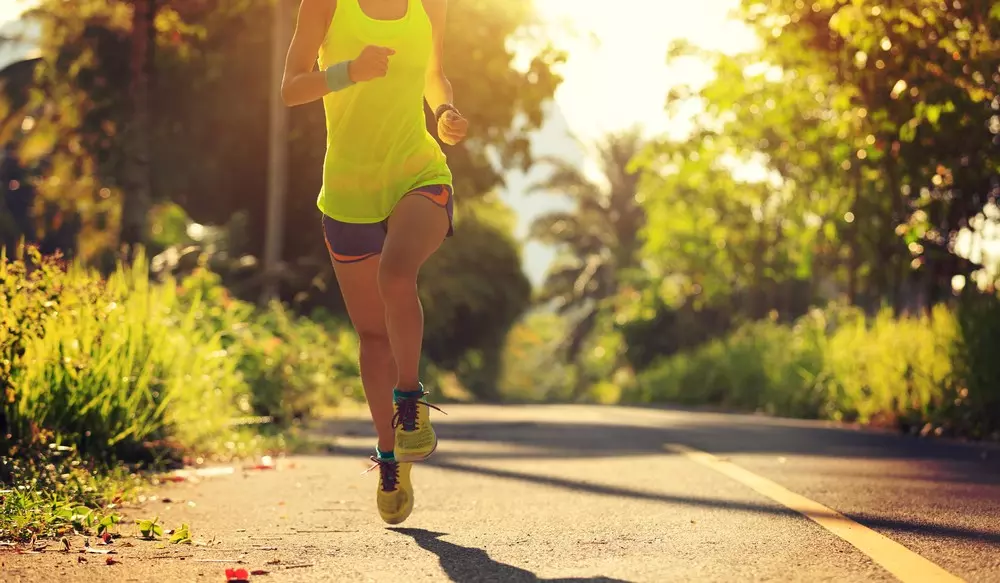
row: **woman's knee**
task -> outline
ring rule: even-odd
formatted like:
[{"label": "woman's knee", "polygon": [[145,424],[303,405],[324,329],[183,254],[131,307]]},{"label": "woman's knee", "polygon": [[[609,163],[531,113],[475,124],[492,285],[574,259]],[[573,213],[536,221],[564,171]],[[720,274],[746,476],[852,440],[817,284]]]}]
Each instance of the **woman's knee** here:
[{"label": "woman's knee", "polygon": [[360,351],[367,354],[376,353],[391,353],[391,346],[387,331],[383,329],[381,330],[357,330],[358,334]]},{"label": "woman's knee", "polygon": [[401,263],[402,262],[388,261],[383,261],[379,268],[378,279],[379,290],[384,302],[416,293],[418,270]]}]

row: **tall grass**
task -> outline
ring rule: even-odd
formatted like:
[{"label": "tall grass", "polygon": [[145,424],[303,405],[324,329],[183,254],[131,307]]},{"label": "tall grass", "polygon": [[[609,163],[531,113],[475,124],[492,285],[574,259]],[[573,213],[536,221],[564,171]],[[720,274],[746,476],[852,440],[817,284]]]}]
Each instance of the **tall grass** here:
[{"label": "tall grass", "polygon": [[139,457],[154,442],[189,450],[211,450],[231,441],[233,420],[251,414],[268,416],[285,423],[345,397],[360,398],[355,339],[349,329],[332,322],[320,323],[291,314],[277,302],[264,309],[230,297],[217,276],[202,268],[180,282],[151,283],[144,258],[140,257],[132,267],[120,267],[106,281],[90,270],[35,255],[30,262],[0,262],[0,312],[5,326],[0,327],[0,387],[3,392],[3,423],[13,442],[31,440],[41,432],[50,432],[56,440],[74,445],[82,453],[103,459]]},{"label": "tall grass", "polygon": [[101,505],[95,491],[119,488],[122,481],[105,479],[116,463],[144,462],[148,467],[162,460],[195,453],[231,455],[246,453],[236,422],[249,415],[269,416],[280,426],[343,398],[360,398],[354,334],[336,323],[315,321],[296,316],[277,303],[263,309],[230,297],[217,276],[202,268],[180,281],[151,282],[144,257],[139,257],[131,267],[120,267],[106,279],[81,266],[31,252],[26,260],[10,261],[0,257],[0,488],[13,494],[0,496],[0,538],[29,538],[61,523],[57,514],[69,504]]},{"label": "tall grass", "polygon": [[41,260],[39,268],[29,273],[23,263],[0,267],[6,291],[0,307],[4,320],[24,327],[10,348],[18,355],[4,380],[7,392],[5,410],[9,434],[28,440],[36,431],[50,431],[61,441],[75,445],[81,453],[101,458],[134,457],[146,449],[147,442],[170,440],[190,449],[208,449],[212,440],[224,435],[231,419],[249,409],[248,391],[238,372],[237,364],[223,347],[220,333],[205,329],[196,319],[201,299],[195,298],[190,308],[180,310],[175,285],[151,285],[141,258],[134,268],[121,267],[105,281],[75,265],[64,271],[54,260]]}]

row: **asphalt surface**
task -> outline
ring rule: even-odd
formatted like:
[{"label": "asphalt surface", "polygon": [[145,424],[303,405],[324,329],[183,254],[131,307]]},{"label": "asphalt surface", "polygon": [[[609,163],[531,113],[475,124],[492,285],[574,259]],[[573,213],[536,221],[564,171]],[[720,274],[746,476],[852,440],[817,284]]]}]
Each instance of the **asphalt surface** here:
[{"label": "asphalt surface", "polygon": [[112,544],[118,564],[107,565],[104,555],[78,553],[82,538],[66,553],[49,549],[37,554],[0,553],[0,581],[225,581],[226,567],[268,570],[251,581],[300,582],[339,581],[595,581],[897,581],[869,548],[870,556],[805,516],[719,471],[666,447],[671,443],[709,453],[851,519],[916,554],[928,560],[958,578],[972,582],[1000,581],[1000,449],[753,416],[585,406],[448,406],[448,416],[435,416],[442,445],[432,460],[413,469],[417,508],[402,528],[385,528],[374,508],[375,473],[362,475],[374,436],[365,419],[347,418],[329,422],[322,430],[335,444],[329,454],[280,459],[276,470],[248,471],[160,488],[139,507],[126,510],[130,519],[159,515],[168,528],[190,523],[195,545],[170,545],[123,539]]}]

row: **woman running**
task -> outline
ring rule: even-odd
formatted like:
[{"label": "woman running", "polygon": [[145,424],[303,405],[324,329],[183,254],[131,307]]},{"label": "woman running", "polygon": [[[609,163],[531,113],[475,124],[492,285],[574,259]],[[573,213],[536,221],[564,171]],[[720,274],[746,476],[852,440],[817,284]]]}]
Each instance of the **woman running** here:
[{"label": "woman running", "polygon": [[438,446],[418,372],[423,334],[423,312],[417,293],[417,276],[422,265],[452,232],[453,205],[452,176],[441,148],[425,128],[424,99],[436,114],[438,135],[445,144],[455,145],[465,137],[468,124],[453,104],[452,89],[442,67],[447,0],[302,0],[285,68],[281,92],[289,107],[323,99],[328,137],[322,187],[318,200],[326,242],[351,321],[360,339],[360,369],[366,396],[378,437],[372,468],[379,468],[377,506],[382,520],[393,525],[403,522],[412,511],[414,498],[410,476],[411,462],[426,459]]}]

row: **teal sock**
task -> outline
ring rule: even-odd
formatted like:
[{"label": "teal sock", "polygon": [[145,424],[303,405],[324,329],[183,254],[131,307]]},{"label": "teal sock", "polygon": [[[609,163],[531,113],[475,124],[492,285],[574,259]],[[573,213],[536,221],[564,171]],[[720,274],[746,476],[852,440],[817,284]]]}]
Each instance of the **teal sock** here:
[{"label": "teal sock", "polygon": [[414,393],[422,393],[424,388],[422,383],[418,383],[419,387],[416,391],[402,391],[398,388],[394,389],[394,400],[398,400],[402,398],[406,398]]},{"label": "teal sock", "polygon": [[395,461],[394,451],[392,450],[386,451],[382,451],[376,446],[376,452],[377,456],[380,460],[387,461]]}]

